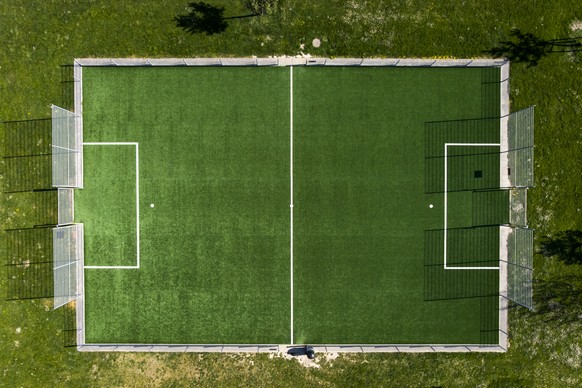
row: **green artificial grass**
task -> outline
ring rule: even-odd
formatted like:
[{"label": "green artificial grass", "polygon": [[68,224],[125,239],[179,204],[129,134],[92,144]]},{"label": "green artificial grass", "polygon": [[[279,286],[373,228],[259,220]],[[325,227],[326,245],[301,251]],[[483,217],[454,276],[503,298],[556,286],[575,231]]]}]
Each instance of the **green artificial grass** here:
[{"label": "green artificial grass", "polygon": [[136,153],[138,148],[134,145],[85,145],[83,150],[84,166],[84,186],[82,190],[76,190],[75,195],[76,214],[75,221],[84,224],[84,247],[87,254],[84,260],[85,266],[136,266],[138,261],[137,240],[137,224],[136,195],[138,191],[136,179],[137,172]]},{"label": "green artificial grass", "polygon": [[[487,334],[498,326],[484,328],[484,322],[495,321],[497,302],[484,305],[484,298],[499,292],[497,272],[485,270],[448,271],[443,268],[442,234],[433,251],[423,249],[426,229],[443,226],[444,186],[436,194],[424,185],[427,160],[443,170],[443,157],[427,157],[428,142],[467,141],[462,134],[425,136],[425,123],[490,117],[491,83],[482,77],[500,69],[352,68],[126,68],[83,67],[85,148],[85,187],[76,194],[77,221],[85,224],[85,264],[114,267],[85,269],[86,343],[210,343],[495,344],[498,337]],[[506,208],[508,200],[475,204],[470,190],[499,187],[499,157],[484,147],[453,147],[448,177],[454,227],[472,227],[473,206]],[[495,265],[499,234],[471,230],[464,234],[449,234],[452,265]],[[296,220],[293,224],[293,286],[290,277],[290,83],[293,70],[293,201]],[[136,173],[139,168],[139,264],[137,258]],[[490,138],[498,140],[498,129],[489,127]],[[293,290],[294,316],[290,317],[291,286]],[[473,177],[477,168],[485,176]]]},{"label": "green artificial grass", "polygon": [[[438,195],[425,194],[425,122],[479,118],[489,113],[483,111],[481,69],[363,68],[295,68],[295,137],[294,148],[297,154],[294,171],[296,192],[295,259],[296,330],[298,343],[381,343],[436,344],[481,343],[480,299],[465,299],[463,278],[472,275],[468,272],[447,280],[441,287],[461,287],[461,293],[448,300],[426,301],[424,290],[434,279],[425,273],[424,234],[426,229],[443,228],[443,188]],[[477,164],[483,169],[499,170],[499,157]],[[497,283],[488,276],[488,294],[498,292]],[[445,277],[442,253],[435,269]],[[443,148],[446,135],[444,139],[426,139]],[[498,248],[498,239],[489,240],[484,244]],[[462,176],[461,172],[453,171],[448,177]],[[443,158],[438,158],[439,171],[443,169]],[[469,195],[468,213],[471,219],[471,199]],[[438,254],[436,250],[428,253],[430,258]],[[497,182],[489,187],[498,187],[499,177]]]},{"label": "green artificial grass", "polygon": [[[232,68],[83,68],[84,142],[139,142],[140,269],[85,269],[86,343],[290,343],[289,236],[289,110],[288,73],[275,68]],[[135,265],[135,251],[135,168],[135,147],[124,145],[86,145],[85,188],[77,193],[77,219],[87,223],[85,256],[88,265]]]}]

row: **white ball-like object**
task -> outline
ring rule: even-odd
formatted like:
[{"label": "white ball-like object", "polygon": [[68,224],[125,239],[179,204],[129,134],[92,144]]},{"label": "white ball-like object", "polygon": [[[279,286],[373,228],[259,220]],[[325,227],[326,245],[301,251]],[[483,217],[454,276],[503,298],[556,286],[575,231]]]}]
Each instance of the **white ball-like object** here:
[{"label": "white ball-like object", "polygon": [[313,47],[317,48],[320,47],[321,43],[320,39],[316,38],[314,39],[313,39],[312,43]]},{"label": "white ball-like object", "polygon": [[431,204],[430,203],[429,208],[433,208],[433,204]]},{"label": "white ball-like object", "polygon": [[150,205],[151,208],[154,208],[155,205],[152,203]]}]

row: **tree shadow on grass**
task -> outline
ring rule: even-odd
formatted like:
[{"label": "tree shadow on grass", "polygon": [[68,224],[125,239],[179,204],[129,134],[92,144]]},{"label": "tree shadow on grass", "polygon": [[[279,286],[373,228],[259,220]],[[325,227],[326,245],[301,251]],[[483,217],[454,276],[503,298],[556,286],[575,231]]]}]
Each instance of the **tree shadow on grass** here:
[{"label": "tree shadow on grass", "polygon": [[582,51],[582,43],[579,38],[560,38],[547,40],[539,37],[531,33],[522,33],[519,29],[515,29],[510,32],[510,36],[515,39],[507,41],[501,41],[498,46],[492,48],[483,52],[490,54],[495,58],[505,57],[510,61],[528,63],[528,67],[536,66],[542,58],[552,53],[577,52]]},{"label": "tree shadow on grass", "polygon": [[[565,274],[548,279],[536,280],[533,286],[534,292],[535,310],[534,314],[543,315],[545,321],[552,321],[560,323],[569,323],[582,320],[582,275]],[[568,265],[582,265],[582,231],[576,230],[565,230],[557,233],[552,236],[543,236],[537,244],[536,253],[540,254],[547,258],[561,261]]]},{"label": "tree shadow on grass", "polygon": [[568,265],[578,264],[582,264],[582,231],[576,230],[565,230],[557,233],[553,236],[543,236],[539,241],[537,252],[548,258],[554,257]]},{"label": "tree shadow on grass", "polygon": [[227,20],[232,19],[239,19],[257,16],[261,15],[258,13],[238,16],[224,17],[225,8],[213,6],[204,2],[193,2],[188,4],[189,12],[187,15],[179,15],[174,18],[177,26],[192,34],[199,33],[206,33],[207,35],[211,35],[224,32],[228,26]]},{"label": "tree shadow on grass", "polygon": [[574,322],[580,322],[582,319],[582,277],[574,275],[568,275],[547,280],[537,280],[534,284],[534,297],[536,309],[533,314],[538,315],[542,315],[546,322],[553,322],[561,324],[568,324]]}]

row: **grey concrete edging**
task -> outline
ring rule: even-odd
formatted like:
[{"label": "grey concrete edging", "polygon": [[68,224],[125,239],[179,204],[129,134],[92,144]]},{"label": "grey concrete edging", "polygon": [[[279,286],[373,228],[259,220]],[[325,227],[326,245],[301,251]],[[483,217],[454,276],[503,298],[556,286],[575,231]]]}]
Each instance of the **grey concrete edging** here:
[{"label": "grey concrete edging", "polygon": [[[184,352],[207,353],[287,353],[290,349],[301,348],[305,345],[184,345],[134,344],[86,344],[77,346],[77,351],[88,352]],[[491,352],[506,352],[507,349],[497,345],[488,346],[484,345],[313,345],[315,351],[319,353],[435,353],[439,352],[448,353]]]},{"label": "grey concrete edging", "polygon": [[255,57],[233,58],[81,58],[75,59],[75,64],[81,66],[365,66],[428,67],[482,67],[495,66],[500,67],[508,62],[504,60],[483,58],[475,59],[443,59],[421,58],[348,58],[298,57],[280,56],[282,57],[265,57],[261,58]]}]

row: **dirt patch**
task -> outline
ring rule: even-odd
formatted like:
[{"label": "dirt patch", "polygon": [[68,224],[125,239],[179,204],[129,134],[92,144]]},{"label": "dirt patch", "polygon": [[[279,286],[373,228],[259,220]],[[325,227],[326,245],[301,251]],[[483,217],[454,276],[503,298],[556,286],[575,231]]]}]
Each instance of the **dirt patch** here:
[{"label": "dirt patch", "polygon": [[124,353],[119,356],[115,362],[120,368],[125,371],[124,379],[127,384],[132,385],[134,384],[139,385],[143,384],[151,386],[162,386],[164,381],[180,376],[190,381],[195,380],[199,377],[199,370],[190,363],[181,362],[185,360],[178,360],[169,367],[165,354],[154,354]]},{"label": "dirt patch", "polygon": [[[46,299],[42,301],[42,305],[44,309],[46,312],[50,311],[53,307],[53,300],[52,298],[50,299]],[[70,304],[74,304],[74,301],[64,306],[66,307],[63,308],[70,308],[69,305]]]},{"label": "dirt patch", "polygon": [[332,352],[328,353],[324,353],[323,355],[326,361],[327,362],[331,362],[338,358],[339,357],[339,353],[337,352]]}]

